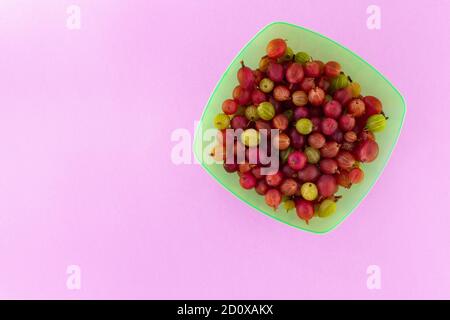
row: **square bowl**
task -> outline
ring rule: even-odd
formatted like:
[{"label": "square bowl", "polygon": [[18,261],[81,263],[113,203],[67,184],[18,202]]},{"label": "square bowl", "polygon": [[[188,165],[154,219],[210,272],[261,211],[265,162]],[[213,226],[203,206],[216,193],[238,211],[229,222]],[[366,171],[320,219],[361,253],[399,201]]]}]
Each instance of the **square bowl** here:
[{"label": "square bowl", "polygon": [[[299,229],[319,234],[328,232],[334,229],[347,217],[351,214],[368,193],[382,172],[389,159],[401,131],[406,111],[405,101],[397,89],[377,70],[353,52],[332,40],[316,32],[286,22],[275,22],[266,26],[251,39],[236,56],[226,70],[219,81],[209,99],[195,133],[193,149],[197,159],[205,170],[210,174],[226,189],[243,201],[260,212],[279,221]],[[343,70],[362,86],[362,94],[377,96],[382,102],[384,111],[389,118],[387,128],[382,132],[376,134],[380,150],[377,159],[371,163],[362,165],[365,175],[364,181],[350,189],[339,188],[337,195],[344,196],[338,201],[336,213],[326,218],[313,217],[308,223],[298,218],[294,209],[288,212],[281,206],[275,211],[265,204],[264,197],[259,195],[253,190],[246,190],[241,187],[237,175],[225,172],[222,165],[208,160],[211,144],[211,137],[202,133],[214,128],[213,121],[216,114],[221,112],[221,105],[224,100],[231,97],[232,90],[238,84],[236,76],[242,59],[250,68],[257,68],[260,57],[264,55],[267,43],[274,38],[280,38],[287,39],[290,47],[296,52],[303,51],[323,61],[337,60],[342,66]]]}]

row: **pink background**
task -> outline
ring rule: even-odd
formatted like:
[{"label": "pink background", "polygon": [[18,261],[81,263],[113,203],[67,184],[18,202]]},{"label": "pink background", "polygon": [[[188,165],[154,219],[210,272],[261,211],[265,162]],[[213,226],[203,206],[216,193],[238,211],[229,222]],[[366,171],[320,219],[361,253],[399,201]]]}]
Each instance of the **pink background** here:
[{"label": "pink background", "polygon": [[[366,28],[366,8],[372,1],[216,1],[132,1],[87,0],[21,1],[1,0],[0,9],[0,298],[265,298],[270,299],[341,298],[450,298],[450,197],[449,96],[450,40],[449,1],[376,1],[382,12],[382,30],[372,31]],[[305,233],[276,222],[258,213],[228,193],[197,165],[174,166],[169,155],[174,144],[169,137],[175,128],[187,128],[191,131],[218,79],[236,53],[263,25],[278,20],[299,24],[325,34],[360,54],[391,80],[404,95],[408,105],[408,112],[401,137],[384,174],[354,214],[332,233],[322,236]],[[82,26],[78,32],[66,29],[66,7],[72,3],[81,6]],[[66,267],[72,264],[80,265],[82,272],[82,287],[79,291],[66,289]],[[379,264],[382,274],[382,290],[368,290],[366,286],[366,267]]]}]

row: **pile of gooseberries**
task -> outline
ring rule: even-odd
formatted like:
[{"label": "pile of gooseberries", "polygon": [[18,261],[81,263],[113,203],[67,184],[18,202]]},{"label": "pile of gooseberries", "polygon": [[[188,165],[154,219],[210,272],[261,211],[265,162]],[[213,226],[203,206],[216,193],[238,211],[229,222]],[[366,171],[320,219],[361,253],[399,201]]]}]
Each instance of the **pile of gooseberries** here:
[{"label": "pile of gooseberries", "polygon": [[[218,142],[222,147],[227,142],[226,129],[242,129],[242,134],[233,137],[231,152],[236,153],[237,145],[245,149],[245,161],[222,164],[227,173],[237,172],[240,184],[245,189],[255,189],[256,193],[265,197],[266,204],[276,210],[282,202],[287,211],[295,208],[298,217],[307,222],[315,216],[324,218],[333,214],[337,207],[336,203],[340,197],[335,195],[339,187],[348,188],[364,180],[364,172],[360,165],[374,161],[378,155],[379,149],[374,133],[384,130],[387,118],[384,114],[381,101],[377,97],[361,95],[361,86],[344,73],[340,64],[335,61],[322,62],[314,59],[306,52],[299,52],[295,54],[284,39],[272,39],[266,47],[267,54],[261,58],[257,69],[253,70],[242,62],[237,74],[238,85],[233,90],[232,97],[222,102],[222,112],[214,118],[214,126],[219,129]],[[277,128],[277,135],[270,134],[269,143],[275,146],[280,156],[278,170],[265,175],[260,173],[265,164],[249,162],[250,154],[258,152],[259,143],[269,136],[261,132]],[[226,159],[225,151],[215,157]]]}]

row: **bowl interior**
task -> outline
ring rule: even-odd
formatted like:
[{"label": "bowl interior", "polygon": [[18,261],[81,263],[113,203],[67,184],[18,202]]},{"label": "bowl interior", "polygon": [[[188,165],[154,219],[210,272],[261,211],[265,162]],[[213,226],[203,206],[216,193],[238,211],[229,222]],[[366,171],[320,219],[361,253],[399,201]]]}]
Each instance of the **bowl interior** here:
[{"label": "bowl interior", "polygon": [[[297,228],[316,233],[324,233],[333,229],[351,213],[367,194],[381,173],[389,158],[397,140],[401,129],[406,109],[404,100],[396,88],[374,68],[357,55],[346,48],[320,34],[298,26],[282,22],[276,22],[266,26],[254,36],[233,60],[218,83],[207,104],[195,135],[194,146],[195,156],[205,169],[222,185],[240,199],[261,212],[275,219]],[[324,61],[335,60],[341,64],[344,72],[361,84],[363,95],[374,95],[382,101],[384,111],[389,118],[388,125],[384,131],[376,134],[380,149],[379,157],[373,162],[363,166],[365,177],[363,182],[354,186],[349,190],[340,187],[338,194],[344,196],[338,202],[336,214],[326,218],[314,218],[307,224],[298,218],[294,209],[287,213],[282,206],[275,212],[265,204],[264,199],[253,190],[245,190],[240,187],[237,175],[226,173],[221,165],[210,161],[209,153],[211,149],[211,138],[204,135],[207,130],[213,128],[213,119],[217,113],[221,112],[221,105],[224,100],[231,97],[232,90],[237,84],[236,74],[242,60],[252,68],[257,68],[260,57],[264,55],[267,43],[274,38],[288,39],[288,44],[295,52],[302,51],[308,52],[312,57]]]}]

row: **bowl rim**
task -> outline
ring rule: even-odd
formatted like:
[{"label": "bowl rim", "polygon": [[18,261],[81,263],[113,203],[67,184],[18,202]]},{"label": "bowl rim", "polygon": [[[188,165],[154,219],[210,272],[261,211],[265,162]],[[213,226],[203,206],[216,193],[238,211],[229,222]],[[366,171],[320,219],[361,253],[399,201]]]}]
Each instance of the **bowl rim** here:
[{"label": "bowl rim", "polygon": [[[257,32],[239,51],[230,62],[215,86],[213,91],[210,95],[202,113],[200,120],[197,124],[194,135],[193,144],[193,149],[194,157],[207,173],[213,177],[220,185],[240,200],[264,215],[288,226],[317,235],[324,235],[332,231],[342,224],[355,210],[370,192],[382,174],[386,166],[390,159],[400,136],[406,116],[407,108],[405,99],[396,87],[379,71],[369,63],[357,54],[345,46],[322,34],[307,28],[287,22],[281,21],[275,21],[266,25]],[[198,136],[201,130],[201,124],[202,124],[206,113],[210,106],[211,101],[217,90],[219,89],[222,82],[230,70],[232,66],[238,58],[258,37],[262,33],[274,25],[284,25],[302,30],[308,32],[325,39],[344,49],[354,57],[364,63],[383,79],[394,91],[401,99],[403,110],[399,128],[394,141],[391,147],[388,151],[387,160],[381,165],[380,173],[370,184],[367,190],[359,200],[331,227],[324,230],[316,231],[300,226],[292,224],[275,216],[270,215],[266,212],[262,211],[254,205],[227,187],[204,163],[202,159],[203,149],[201,155],[197,154],[197,150],[196,146],[199,138]]]}]

